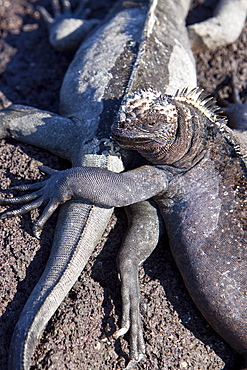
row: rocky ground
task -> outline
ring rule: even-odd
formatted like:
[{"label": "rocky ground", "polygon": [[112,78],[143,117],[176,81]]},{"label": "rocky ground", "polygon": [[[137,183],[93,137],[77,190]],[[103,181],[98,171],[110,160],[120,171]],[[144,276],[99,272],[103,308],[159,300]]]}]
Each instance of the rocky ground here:
[{"label": "rocky ground", "polygon": [[[128,348],[126,339],[114,340],[111,335],[118,326],[121,315],[120,285],[117,277],[116,266],[116,256],[126,224],[123,210],[117,210],[100,242],[77,282],[48,324],[37,347],[32,360],[32,369],[68,369],[72,370],[93,369],[105,370],[122,368],[127,358]],[[140,271],[141,292],[146,306],[146,311],[143,317],[147,352],[145,360],[138,365],[136,369],[174,369],[215,370],[220,369],[231,370],[236,369],[241,359],[210,327],[197,310],[187,293],[164,238]],[[0,26],[1,34],[0,49],[0,93],[1,107],[6,106],[10,101],[56,112],[58,108],[59,91],[64,73],[73,57],[73,53],[58,53],[49,46],[47,30],[36,8],[37,5],[44,5],[50,10],[49,0],[0,0]],[[7,369],[7,353],[12,331],[25,302],[39,278],[48,257],[56,220],[56,214],[47,223],[39,241],[32,236],[31,225],[39,213],[36,211],[24,216],[0,221],[0,369]],[[69,164],[46,151],[11,140],[2,140],[0,144],[0,179],[2,189],[41,177],[37,165],[44,164],[57,169],[67,168]],[[216,88],[231,72],[236,75],[238,87],[244,92],[246,86],[247,66],[247,28],[245,28],[239,40],[231,46],[221,48],[213,52],[205,52],[197,56],[198,84],[210,94],[214,94]],[[189,20],[200,19],[210,14],[212,7],[216,1],[207,1],[203,7],[198,3],[191,13]],[[102,18],[114,0],[103,1],[91,0],[92,16]],[[227,95],[227,87],[222,94]]]}]

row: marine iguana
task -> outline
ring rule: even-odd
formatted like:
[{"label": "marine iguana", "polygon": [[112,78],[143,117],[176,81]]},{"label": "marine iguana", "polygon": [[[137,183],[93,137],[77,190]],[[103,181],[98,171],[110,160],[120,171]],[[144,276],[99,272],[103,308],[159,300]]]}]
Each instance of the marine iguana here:
[{"label": "marine iguana", "polygon": [[[85,148],[84,150],[83,148],[81,153],[79,149],[79,155],[78,153],[78,147],[76,144],[74,148],[71,148],[71,142],[75,142],[73,140],[73,134],[77,133],[78,132],[78,128],[81,118],[82,117],[73,117],[75,116],[75,111],[72,112],[72,120],[61,120],[59,116],[51,115],[47,112],[43,113],[44,112],[30,110],[27,108],[20,107],[18,112],[18,108],[13,107],[3,112],[3,123],[5,124],[5,128],[3,125],[3,132],[2,137],[8,136],[9,135],[21,140],[30,142],[36,145],[37,145],[48,148],[48,149],[68,158],[72,159],[73,164],[76,165],[81,164],[91,166],[95,166],[95,161],[92,161],[92,158],[89,153],[89,155],[84,157],[84,162],[82,161],[81,163],[80,155],[85,153]],[[158,28],[153,27],[152,23],[154,19],[154,13],[156,12],[155,16],[161,16],[162,14],[161,9],[159,9],[159,5],[160,6],[162,2],[161,1],[158,5],[154,2],[153,2],[150,7],[150,11],[144,28],[145,32],[144,31],[145,36],[144,41],[142,39],[141,48],[139,48],[139,53],[137,59],[137,63],[135,63],[133,71],[134,71],[132,75],[130,80],[131,82],[127,90],[128,91],[133,91],[139,88],[138,83],[143,87],[150,87],[148,86],[156,87],[158,77],[160,78],[160,76],[155,75],[155,73],[152,77],[152,74],[147,76],[147,71],[146,71],[142,68],[142,62],[145,67],[145,63],[148,61],[152,60],[151,56],[150,55],[148,47],[149,46],[147,40],[150,40],[157,30]],[[72,208],[73,215],[71,216],[69,214],[68,207],[70,206],[65,204],[64,208],[66,211],[62,212],[62,216],[60,220],[62,219],[62,221],[59,221],[60,223],[58,227],[59,233],[60,234],[56,234],[55,240],[56,240],[55,244],[59,251],[58,245],[63,243],[65,239],[65,235],[61,235],[61,231],[64,227],[65,226],[61,226],[61,222],[63,222],[67,225],[69,224],[68,219],[64,221],[64,214],[66,213],[67,218],[71,217],[71,218],[72,220],[75,216],[74,214],[81,214],[79,215],[84,214],[83,213],[82,209],[78,210],[79,209],[74,209],[78,207],[78,202],[74,202]],[[169,74],[166,70],[164,73],[164,77],[163,75],[162,77],[164,80],[164,88],[167,88],[173,90],[176,85],[177,82],[174,83],[174,75],[171,73],[180,70],[173,59],[173,63],[168,65],[170,66]],[[138,334],[139,336],[138,341],[136,337],[132,335],[132,343],[131,350],[132,348],[132,353],[131,357],[136,360],[140,359],[139,358],[139,355],[142,354],[143,350],[143,342],[142,337],[140,334],[140,326],[138,329]],[[53,249],[51,256],[50,262],[42,278],[37,287],[37,293],[34,293],[34,294],[30,299],[28,305],[33,299],[35,300],[36,298],[33,298],[35,294],[40,298],[41,296],[40,289],[42,288],[42,284],[44,284],[44,279],[45,279],[49,278],[50,270],[51,265],[52,266],[53,262],[53,258],[54,258],[58,257],[54,254],[58,253]],[[190,61],[187,65],[188,70],[186,70],[186,75],[191,68],[192,72],[192,76],[193,74],[193,60],[191,57],[190,52],[188,48],[188,44],[186,44],[186,33],[181,33],[179,37],[183,38],[181,45],[184,46],[184,40],[186,46],[183,52],[183,55],[189,55],[189,57],[187,61],[190,60]],[[14,360],[10,359],[10,367],[16,368],[16,366],[26,366],[23,368],[28,368],[28,364],[30,355],[31,355],[31,351],[30,346],[27,351],[24,355],[25,360],[24,358],[25,365],[19,363],[23,360],[17,359],[18,355],[17,356]],[[42,140],[42,134],[44,133],[36,132],[34,135],[33,131],[30,136],[29,134],[32,129],[32,127],[37,127],[40,125],[40,122],[45,119],[46,119],[48,123],[45,127],[40,127],[39,128],[43,129],[44,128],[47,135],[48,134],[49,139],[47,143],[46,141]],[[59,121],[62,126],[63,127],[59,126],[59,130],[61,130],[61,135],[58,139],[57,141],[54,141],[54,138],[51,138],[51,131],[52,131],[50,123],[52,121],[53,128],[55,123]],[[70,101],[63,100],[63,95],[62,98],[62,113],[66,116],[70,116],[71,119],[71,117],[66,110],[69,107],[71,110],[70,103],[74,108],[77,104],[73,103],[74,97],[78,97],[72,95],[72,98],[68,100]],[[66,89],[64,86],[63,92],[65,91],[67,95],[66,94],[66,98],[70,97],[69,83],[72,81],[70,80],[71,74],[71,70],[72,72],[74,67],[75,69],[76,61],[72,66],[67,76],[68,76],[68,80],[65,79],[65,83]],[[85,137],[87,141],[95,134],[95,125],[93,125],[90,121],[90,127],[87,127],[89,131],[86,131],[86,133]],[[88,256],[89,254],[90,256],[91,251],[95,244],[95,240],[90,240],[91,244],[92,242],[92,247],[87,250],[88,254],[85,258],[83,263],[81,267],[80,265],[80,271],[82,270],[86,260],[87,260]],[[19,322],[19,327],[22,327],[22,331],[23,329],[23,323],[27,324],[25,320],[27,319],[25,312],[25,308],[24,307],[23,313]],[[168,50],[168,54],[166,54],[170,57],[173,57],[177,55],[179,55],[178,50],[177,51],[175,46],[172,50]],[[97,37],[101,32],[101,36],[104,34],[103,30],[108,29],[106,25],[110,23],[108,19],[100,30],[100,32],[98,29],[98,35],[96,31],[96,33]],[[72,126],[72,128],[71,133],[72,133],[71,137],[68,137],[68,141],[64,140],[65,136],[67,136],[63,134]],[[31,127],[26,127],[24,119],[27,119],[27,117],[32,119],[33,126]],[[97,156],[96,162],[101,162],[99,166],[102,166],[102,160],[105,164],[105,159],[103,154],[103,157],[99,156]],[[46,218],[46,217],[40,220],[40,222],[36,224],[36,230],[45,222]],[[17,344],[18,340],[18,336],[12,340],[15,342],[11,345],[13,350]],[[87,41],[83,44],[87,49],[91,51],[90,48],[90,41],[89,40],[87,45]],[[144,71],[143,79],[141,81],[137,81],[137,77],[139,77],[140,75],[140,70],[143,74]],[[28,335],[32,336],[34,331],[33,329],[31,330],[27,327]],[[142,219],[139,223],[145,222],[145,214],[146,213],[142,212]],[[181,25],[178,26],[174,20],[173,18],[173,22],[175,23],[177,28],[175,32],[179,31],[179,27],[184,27]],[[82,224],[78,225],[78,234],[81,232],[82,228]],[[73,271],[74,276],[73,277],[76,281],[76,279],[78,275],[78,271],[76,272]],[[107,220],[109,216],[109,211],[107,210],[104,212],[106,213],[105,218]],[[62,300],[64,296],[64,295],[61,294],[61,291],[59,291],[59,299]],[[20,121],[22,121],[23,125],[19,128],[17,129],[20,131],[16,131],[16,129],[19,125]],[[95,226],[98,222],[94,219],[92,224],[93,224],[94,228],[93,228],[95,231]],[[44,322],[41,326],[39,322],[39,329],[42,330],[45,324]],[[184,77],[181,77],[180,83],[184,85],[189,85],[186,83],[182,83]],[[87,151],[92,151],[92,146],[88,145]],[[120,161],[120,166],[117,165],[117,168],[112,168],[118,171],[120,167],[121,169],[121,163]],[[120,334],[129,329],[123,326],[125,328],[118,334]],[[84,241],[88,242],[87,237],[83,234]],[[65,261],[65,272],[68,271],[66,264],[68,260]],[[94,112],[95,116],[100,113],[98,112],[96,108]],[[171,5],[171,9],[168,9],[173,11],[173,15],[174,15],[174,9],[171,4],[168,5]],[[154,211],[155,215],[154,216],[154,220],[157,220],[156,212]],[[158,231],[156,233],[155,243],[152,244],[156,244]],[[170,81],[166,84],[165,81],[169,77]],[[140,11],[140,8],[144,14],[143,10],[144,8],[145,7],[141,8],[141,7],[137,9]],[[95,44],[98,41],[96,36],[94,40]],[[30,199],[30,195],[25,197],[26,200]],[[143,203],[143,206],[145,206],[149,207],[147,203]],[[116,155],[113,159],[119,161]],[[89,224],[88,218],[86,222],[86,223],[87,227]],[[61,136],[63,137],[64,142],[61,142]],[[49,299],[47,301],[51,298],[51,294],[47,296]],[[69,289],[68,285],[65,290],[69,291]],[[83,107],[87,107],[85,101]],[[52,315],[51,309],[48,315]],[[117,22],[115,18],[117,18],[117,16],[112,18],[113,19]],[[84,123],[86,122],[85,117],[83,117]],[[144,49],[146,53],[141,53],[140,50],[143,52]],[[68,235],[68,230],[65,230],[65,234],[67,233]],[[25,207],[25,210],[28,210],[29,207]],[[185,13],[183,8],[183,18]],[[81,112],[76,112],[80,116]],[[17,329],[15,334],[18,333],[18,327]],[[147,36],[147,35],[150,31],[151,29],[151,33]],[[172,33],[171,38],[175,36]],[[100,230],[103,230],[104,224]],[[94,100],[91,95],[90,99]],[[138,224],[138,220],[134,221]],[[78,256],[79,260],[80,260],[81,256]],[[133,334],[137,335],[137,331]],[[25,347],[28,342],[26,340]],[[4,117],[7,117],[6,122]],[[64,250],[62,250],[61,253],[64,253]],[[57,289],[59,289],[60,288],[58,283],[58,287]],[[26,309],[29,309],[27,304]],[[143,24],[144,26],[143,17],[142,19]],[[84,125],[83,130],[86,129]],[[67,274],[64,274],[62,278],[65,278],[63,277]],[[156,42],[160,41],[159,38]],[[6,127],[8,132],[5,131]],[[153,248],[155,245],[150,246]],[[161,26],[159,26],[159,29],[161,29]],[[128,31],[126,26],[126,32]],[[108,167],[109,170],[112,167]],[[142,204],[140,204],[140,207],[142,207]],[[150,211],[151,213],[152,211],[153,207]],[[127,318],[127,321],[129,321],[129,318]],[[98,148],[98,146],[96,151],[97,153]],[[84,145],[85,143],[85,138],[84,140]],[[149,254],[150,252],[152,250],[149,250]],[[140,6],[140,3],[137,5]],[[178,8],[175,10],[178,11]],[[87,54],[90,55],[90,52]],[[190,82],[191,84],[191,79],[190,78]],[[47,294],[47,291],[44,293]],[[34,318],[37,319],[37,316]],[[194,85],[193,81],[192,85]],[[80,137],[81,141],[82,137]],[[78,143],[74,143],[79,145]],[[94,209],[95,211],[95,207],[93,207]],[[139,264],[140,260],[138,260]],[[69,283],[71,284],[71,280]],[[63,285],[65,285],[64,283],[63,281]],[[172,85],[173,83],[173,86],[169,86]],[[178,4],[175,5],[178,6]],[[168,11],[167,8],[166,11]],[[122,12],[117,13],[118,14]],[[111,37],[113,37],[112,34]],[[122,254],[124,254],[123,251]],[[47,320],[47,318],[44,319]],[[34,345],[34,343],[31,344]],[[174,23],[173,25],[174,28]],[[175,49],[175,54],[174,52]],[[91,56],[92,58],[92,53]],[[185,79],[186,80],[187,76]],[[90,93],[93,94],[92,92]],[[96,110],[96,115],[95,113]],[[47,141],[47,136],[46,139]],[[108,158],[107,161],[108,163]],[[130,232],[131,234],[131,229]],[[124,252],[124,247],[123,250]],[[53,279],[54,281],[54,276]],[[72,284],[73,286],[73,281]],[[124,319],[123,322],[125,321]],[[105,25],[105,29],[104,28]],[[139,72],[139,76],[138,75]]]}]

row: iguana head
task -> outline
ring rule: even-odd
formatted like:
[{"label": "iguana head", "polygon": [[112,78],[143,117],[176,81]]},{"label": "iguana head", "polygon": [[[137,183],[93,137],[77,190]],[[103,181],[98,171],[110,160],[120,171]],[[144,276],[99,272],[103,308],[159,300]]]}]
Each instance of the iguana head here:
[{"label": "iguana head", "polygon": [[189,167],[197,162],[201,157],[207,146],[209,141],[214,139],[215,131],[222,131],[222,126],[226,125],[215,113],[216,107],[212,105],[211,98],[202,100],[201,96],[202,90],[196,88],[189,92],[185,89],[177,93],[174,97],[157,92],[153,90],[141,90],[125,98],[121,106],[116,120],[112,128],[113,137],[121,147],[137,151],[144,157],[154,164],[171,164],[185,167]]},{"label": "iguana head", "polygon": [[127,149],[136,150],[150,161],[156,163],[164,157],[164,154],[173,143],[176,138],[176,135],[178,127],[178,115],[176,107],[170,100],[170,97],[162,95],[156,91],[152,90],[141,90],[126,98],[119,111],[117,119],[112,128],[113,137],[118,143],[122,147]]}]

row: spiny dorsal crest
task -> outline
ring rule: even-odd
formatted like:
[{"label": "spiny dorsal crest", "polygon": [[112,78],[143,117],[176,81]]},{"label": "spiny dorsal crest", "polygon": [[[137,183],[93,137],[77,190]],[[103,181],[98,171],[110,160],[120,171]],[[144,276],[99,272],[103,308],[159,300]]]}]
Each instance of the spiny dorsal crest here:
[{"label": "spiny dorsal crest", "polygon": [[222,121],[222,117],[220,119],[216,112],[219,112],[219,107],[216,106],[213,97],[204,97],[202,96],[203,92],[203,89],[197,87],[193,89],[189,91],[188,92],[188,88],[185,88],[181,90],[177,90],[176,95],[175,93],[174,99],[183,102],[185,102],[191,105],[196,108],[206,116],[211,122],[216,123],[220,120]]},{"label": "spiny dorsal crest", "polygon": [[209,97],[202,98],[203,89],[199,88],[195,88],[188,92],[188,87],[177,91],[173,99],[190,104],[196,108],[206,116],[211,122],[217,126],[220,132],[225,138],[234,148],[236,154],[240,156],[244,162],[246,167],[247,163],[247,154],[241,143],[235,135],[233,130],[227,126],[227,119],[218,115],[217,112],[220,113],[220,108],[215,105],[213,98]]}]

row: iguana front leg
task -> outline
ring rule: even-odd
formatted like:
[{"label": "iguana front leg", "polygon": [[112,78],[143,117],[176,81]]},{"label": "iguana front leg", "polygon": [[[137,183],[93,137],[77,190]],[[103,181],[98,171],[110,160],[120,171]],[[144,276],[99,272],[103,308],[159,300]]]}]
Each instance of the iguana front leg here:
[{"label": "iguana front leg", "polygon": [[82,123],[75,119],[73,120],[48,111],[45,111],[22,105],[12,105],[0,111],[0,139],[10,137],[23,142],[48,150],[61,157],[73,162],[78,155],[82,143],[85,138],[83,135],[81,127]]},{"label": "iguana front leg", "polygon": [[41,230],[48,219],[59,205],[71,199],[88,201],[99,206],[108,207],[122,207],[146,200],[166,190],[168,182],[168,176],[156,167],[146,165],[127,172],[117,173],[101,168],[89,167],[74,167],[70,169],[62,171],[57,171],[41,165],[41,169],[46,173],[50,175],[49,179],[42,182],[29,185],[23,185],[15,187],[14,190],[27,191],[31,191],[36,190],[33,193],[19,197],[2,199],[0,204],[24,204],[20,209],[3,213],[1,217],[8,217],[23,214],[37,208],[42,205],[47,205],[37,222],[35,228]]}]

